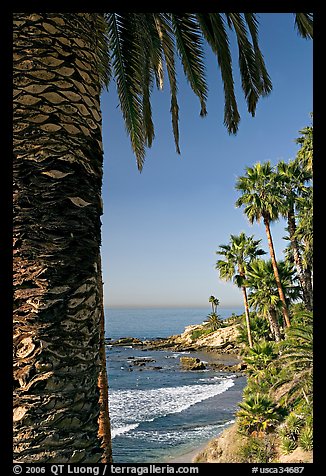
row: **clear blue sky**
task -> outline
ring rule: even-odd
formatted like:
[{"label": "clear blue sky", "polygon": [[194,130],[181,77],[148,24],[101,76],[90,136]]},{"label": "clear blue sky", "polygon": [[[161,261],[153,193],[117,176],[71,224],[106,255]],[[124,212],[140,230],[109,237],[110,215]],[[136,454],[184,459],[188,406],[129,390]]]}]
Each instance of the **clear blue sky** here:
[{"label": "clear blue sky", "polygon": [[[216,59],[207,50],[208,114],[204,119],[199,116],[199,102],[192,92],[183,75],[179,73],[180,139],[181,157],[176,154],[171,126],[168,82],[163,92],[153,90],[152,105],[156,136],[152,148],[148,150],[143,171],[139,174],[118,104],[114,81],[102,98],[104,157],[102,248],[105,305],[112,306],[207,306],[209,296],[213,294],[219,298],[222,307],[243,305],[241,293],[233,284],[220,281],[214,268],[218,257],[215,253],[220,244],[228,244],[230,235],[243,232],[262,240],[261,245],[268,252],[264,226],[258,224],[250,225],[242,209],[235,208],[235,201],[239,196],[234,187],[237,178],[245,173],[245,167],[269,160],[274,164],[281,160],[287,161],[295,157],[298,147],[295,142],[300,130],[310,124],[310,113],[312,109],[312,41],[300,38],[294,28],[294,15],[290,13],[258,14],[260,25],[259,32],[260,44],[273,85],[272,94],[260,100],[254,119],[247,111],[239,81],[236,47],[234,51],[233,63],[238,105],[241,116],[239,131],[236,136],[230,136],[223,124],[224,101],[222,85]],[[272,226],[277,258],[281,260],[286,243],[283,239],[285,224],[282,220]]]}]

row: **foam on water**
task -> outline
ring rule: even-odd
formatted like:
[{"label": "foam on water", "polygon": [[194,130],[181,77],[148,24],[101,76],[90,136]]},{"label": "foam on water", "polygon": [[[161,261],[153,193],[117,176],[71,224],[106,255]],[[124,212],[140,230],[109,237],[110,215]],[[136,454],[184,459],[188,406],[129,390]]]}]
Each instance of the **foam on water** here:
[{"label": "foam on water", "polygon": [[200,426],[196,427],[192,427],[188,429],[163,431],[158,431],[153,430],[145,431],[138,431],[135,433],[126,436],[132,438],[136,438],[143,439],[148,442],[151,441],[156,443],[161,442],[167,445],[172,445],[174,446],[179,443],[183,443],[189,440],[201,440],[211,438],[212,434],[214,435],[218,434],[221,429],[229,425],[236,420],[228,420],[228,421],[218,424]]},{"label": "foam on water", "polygon": [[112,390],[109,395],[110,414],[112,433],[113,437],[129,432],[136,428],[140,422],[148,422],[167,415],[181,412],[198,403],[224,392],[234,385],[234,381],[230,378],[226,378],[212,383],[207,382],[202,384],[187,385],[174,387],[167,387],[144,390]]},{"label": "foam on water", "polygon": [[135,423],[137,424],[131,424],[121,427],[114,429],[115,428],[111,428],[111,437],[112,439],[123,434],[127,433],[132,430],[138,427],[139,425],[139,423]]}]

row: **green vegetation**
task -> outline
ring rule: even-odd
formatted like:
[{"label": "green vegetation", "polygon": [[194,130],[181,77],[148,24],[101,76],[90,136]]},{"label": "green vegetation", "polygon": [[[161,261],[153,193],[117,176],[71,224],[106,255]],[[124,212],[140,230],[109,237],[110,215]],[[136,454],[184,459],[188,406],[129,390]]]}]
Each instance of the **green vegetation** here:
[{"label": "green vegetation", "polygon": [[[245,312],[242,316],[233,316],[228,322],[240,322],[238,341],[241,345],[243,359],[246,364],[247,384],[243,393],[243,399],[236,414],[239,433],[247,437],[238,454],[243,462],[271,462],[280,454],[289,454],[297,448],[310,452],[313,448],[313,386],[312,382],[313,362],[313,311],[312,287],[313,253],[312,165],[313,151],[312,138],[313,126],[300,130],[302,136],[295,141],[301,146],[296,158],[286,163],[282,161],[274,166],[269,162],[256,164],[252,167],[247,167],[245,176],[238,178],[236,188],[241,194],[236,203],[237,207],[245,206],[245,213],[251,223],[262,220],[267,234],[270,259],[266,260],[259,257],[266,253],[258,247],[260,241],[244,235],[230,235],[229,245],[221,245],[216,253],[224,258],[217,261],[216,266],[220,279],[231,280],[243,291]],[[270,224],[281,217],[285,217],[287,226],[285,239],[289,244],[285,250],[285,258],[282,262],[276,259]]]},{"label": "green vegetation", "polygon": [[223,325],[223,321],[220,319],[219,315],[214,312],[212,312],[207,316],[207,320],[204,322],[207,322],[210,330],[213,331],[215,331],[219,329]]},{"label": "green vegetation", "polygon": [[258,247],[261,240],[254,240],[253,236],[248,237],[242,232],[239,236],[231,235],[230,245],[220,245],[220,250],[216,253],[224,257],[224,260],[221,259],[216,262],[216,267],[219,271],[220,278],[228,281],[233,279],[234,283],[242,290],[244,300],[247,335],[249,346],[252,347],[252,340],[249,313],[249,308],[245,283],[246,278],[247,268],[251,261],[266,252]]},{"label": "green vegetation", "polygon": [[210,327],[206,327],[206,326],[199,329],[197,329],[192,332],[191,337],[192,340],[195,340],[199,338],[209,334],[212,333],[212,329]]},{"label": "green vegetation", "polygon": [[252,463],[267,463],[271,462],[274,456],[275,452],[272,444],[269,439],[265,438],[249,437],[245,444],[240,448],[239,455],[241,459],[241,462]]}]

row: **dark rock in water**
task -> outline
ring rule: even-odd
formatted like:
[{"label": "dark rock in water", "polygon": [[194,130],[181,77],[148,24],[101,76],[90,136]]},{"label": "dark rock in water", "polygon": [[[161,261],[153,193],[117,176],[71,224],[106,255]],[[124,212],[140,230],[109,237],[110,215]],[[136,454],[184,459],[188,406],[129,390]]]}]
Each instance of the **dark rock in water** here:
[{"label": "dark rock in water", "polygon": [[137,345],[143,345],[143,343],[140,339],[132,337],[124,337],[112,342],[111,343],[111,344],[117,346],[122,345],[120,346],[132,345],[130,346]]},{"label": "dark rock in water", "polygon": [[242,362],[237,364],[231,365],[226,365],[222,363],[214,362],[216,363],[211,363],[210,366],[213,370],[221,371],[234,372],[244,371],[247,367],[247,364],[246,364]]},{"label": "dark rock in water", "polygon": [[190,370],[194,371],[201,370],[205,370],[206,368],[205,364],[198,358],[192,357],[180,357],[180,361],[181,367],[185,370]]},{"label": "dark rock in water", "polygon": [[129,363],[135,366],[144,366],[148,363],[152,362],[156,362],[156,360],[152,358],[148,357],[143,357],[145,358],[139,357],[131,357],[133,358],[128,358]]}]

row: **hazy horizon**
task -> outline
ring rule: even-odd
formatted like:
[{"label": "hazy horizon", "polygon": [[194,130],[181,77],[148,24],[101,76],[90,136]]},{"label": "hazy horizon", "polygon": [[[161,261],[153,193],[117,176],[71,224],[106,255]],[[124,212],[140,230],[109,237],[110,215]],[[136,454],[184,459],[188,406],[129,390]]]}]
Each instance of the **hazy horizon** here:
[{"label": "hazy horizon", "polygon": [[[185,309],[189,308],[190,309],[207,309],[205,308],[211,309],[210,302],[206,305],[202,304],[199,305],[180,304],[160,304],[162,305],[157,304],[153,305],[154,304],[135,304],[137,305],[130,304],[122,305],[124,304],[116,305],[104,304],[104,308],[119,309],[149,309],[151,308],[156,309],[163,308],[161,309],[168,308],[172,308],[170,309],[176,308],[176,309],[180,308]],[[243,304],[238,303],[233,305],[231,304],[222,306],[218,306],[217,313],[219,309],[239,309],[243,307]]]}]

